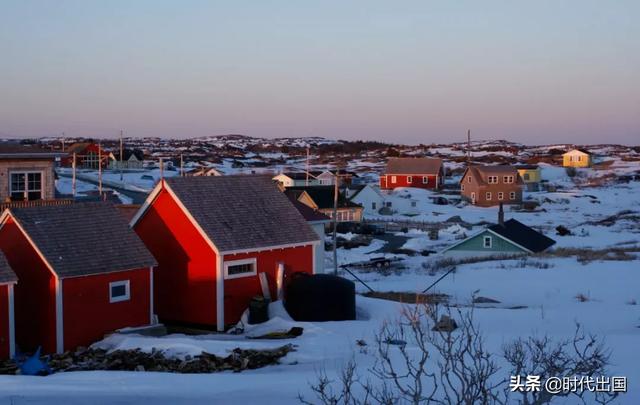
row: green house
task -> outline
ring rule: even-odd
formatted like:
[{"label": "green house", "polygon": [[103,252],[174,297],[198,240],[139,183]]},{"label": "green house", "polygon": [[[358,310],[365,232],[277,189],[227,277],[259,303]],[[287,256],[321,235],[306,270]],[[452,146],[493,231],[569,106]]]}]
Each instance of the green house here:
[{"label": "green house", "polygon": [[445,249],[442,254],[448,256],[466,257],[483,256],[506,256],[530,254],[544,251],[553,245],[555,241],[530,227],[526,226],[513,218],[505,222],[500,220],[498,224],[492,225],[477,233]]}]

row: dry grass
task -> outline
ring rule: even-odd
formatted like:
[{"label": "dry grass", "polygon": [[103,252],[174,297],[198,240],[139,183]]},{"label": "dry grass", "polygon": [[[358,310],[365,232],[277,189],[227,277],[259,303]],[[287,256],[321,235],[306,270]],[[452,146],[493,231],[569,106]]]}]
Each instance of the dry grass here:
[{"label": "dry grass", "polygon": [[575,298],[580,302],[586,302],[590,301],[590,298],[586,295],[582,293],[580,293],[575,296]]},{"label": "dry grass", "polygon": [[637,259],[633,253],[640,252],[640,247],[634,246],[632,247],[627,247],[600,249],[570,248],[559,248],[547,253],[538,254],[541,257],[570,257],[575,256],[580,263],[585,264],[595,261],[629,261]]},{"label": "dry grass", "polygon": [[388,300],[410,304],[432,304],[447,303],[450,297],[446,294],[427,294],[404,292],[392,292],[368,292],[361,295],[368,297]]}]

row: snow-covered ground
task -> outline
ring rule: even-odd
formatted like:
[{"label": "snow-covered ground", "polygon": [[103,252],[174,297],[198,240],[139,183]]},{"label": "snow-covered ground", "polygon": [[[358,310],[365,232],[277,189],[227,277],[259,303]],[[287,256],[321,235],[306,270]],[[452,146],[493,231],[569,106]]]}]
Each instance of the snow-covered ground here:
[{"label": "snow-covered ground", "polygon": [[[293,326],[302,326],[305,334],[295,339],[275,341],[247,340],[245,335],[224,335],[145,337],[134,335],[114,335],[97,344],[106,349],[155,348],[177,357],[197,354],[203,351],[223,355],[236,347],[261,349],[293,343],[297,350],[287,355],[280,365],[239,373],[223,373],[200,375],[128,372],[84,372],[62,373],[46,377],[0,376],[0,403],[23,404],[176,404],[199,403],[215,404],[238,403],[280,404],[297,403],[299,393],[313,401],[308,383],[316,381],[318,371],[324,368],[332,379],[344,363],[353,358],[363,373],[374,363],[374,336],[383,322],[399,317],[403,304],[357,296],[358,320],[344,322],[302,323],[291,320],[278,302],[271,305],[269,322],[247,329],[246,334],[253,336],[276,330],[286,330]],[[635,252],[635,259],[627,261],[596,261],[581,263],[574,257],[537,257],[524,262],[520,260],[494,261],[461,265],[430,292],[449,294],[452,303],[466,307],[473,293],[498,300],[498,304],[480,306],[475,309],[475,318],[490,350],[500,365],[505,366],[499,355],[502,346],[518,337],[548,335],[557,340],[571,338],[577,321],[589,332],[601,336],[612,352],[609,376],[627,376],[629,392],[615,401],[621,404],[640,404],[640,350],[640,306],[633,304],[640,301],[640,259]],[[636,217],[619,220],[607,227],[596,222],[624,211],[640,211],[640,182],[585,188],[567,176],[564,169],[543,164],[543,178],[562,187],[558,192],[525,193],[525,198],[537,199],[541,204],[537,212],[518,212],[507,210],[505,216],[535,227],[557,240],[557,247],[585,247],[596,249],[640,245],[640,226]],[[422,267],[425,262],[437,260],[437,256],[403,256],[402,266],[385,273],[361,271],[358,276],[377,291],[420,292],[441,276],[442,272],[431,273]],[[434,222],[458,216],[468,223],[496,222],[497,209],[459,205],[434,205],[429,198],[433,192],[403,188],[389,194],[391,200],[409,195],[418,201],[417,216],[396,215],[397,219]],[[418,251],[427,250],[438,251],[465,235],[482,229],[478,224],[469,230],[453,223],[439,232],[439,240],[431,240],[427,233],[413,229],[397,235],[407,238],[401,248]],[[339,264],[363,260],[382,255],[377,251],[389,242],[374,238],[371,245],[348,250],[338,249]],[[623,174],[638,170],[638,164],[619,161],[606,171],[582,170],[585,179],[613,172]],[[560,237],[553,231],[560,224],[572,230],[574,235]],[[370,350],[363,350],[355,342],[360,339],[367,341]],[[509,379],[508,371],[504,367],[499,376]],[[358,292],[366,292],[366,288],[357,282]],[[230,160],[221,165],[230,170]],[[327,265],[332,255],[327,251]]]}]

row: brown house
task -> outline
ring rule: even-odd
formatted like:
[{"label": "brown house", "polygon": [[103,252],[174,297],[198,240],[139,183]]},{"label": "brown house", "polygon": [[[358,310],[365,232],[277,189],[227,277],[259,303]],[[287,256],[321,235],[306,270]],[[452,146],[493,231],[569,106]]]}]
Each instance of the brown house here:
[{"label": "brown house", "polygon": [[35,146],[6,142],[0,142],[0,202],[10,201],[45,200],[55,198],[55,191],[54,168],[56,159],[65,155],[60,153],[41,149]]},{"label": "brown house", "polygon": [[465,171],[460,181],[461,192],[462,198],[476,205],[487,207],[497,205],[500,203],[511,204],[520,204],[522,201],[522,191],[524,183],[520,177],[515,166],[470,166]]}]

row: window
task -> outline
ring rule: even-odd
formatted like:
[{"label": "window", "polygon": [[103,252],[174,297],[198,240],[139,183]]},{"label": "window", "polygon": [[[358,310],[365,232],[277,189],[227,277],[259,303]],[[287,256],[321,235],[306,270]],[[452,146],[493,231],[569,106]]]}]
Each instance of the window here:
[{"label": "window", "polygon": [[417,202],[416,201],[412,201],[411,204],[412,207],[416,207],[417,206]]},{"label": "window", "polygon": [[376,202],[372,202],[371,205],[371,207],[374,211],[377,207],[377,206]]},{"label": "window", "polygon": [[514,176],[503,176],[503,182],[509,184],[514,182]]},{"label": "window", "polygon": [[385,203],[386,207],[391,207],[392,206],[392,202],[387,202]]},{"label": "window", "polygon": [[410,183],[412,183],[412,176],[408,176],[407,178],[407,182]]},{"label": "window", "polygon": [[476,200],[476,194],[477,193],[473,192],[471,194],[471,199],[473,204],[475,204]]},{"label": "window", "polygon": [[463,183],[461,186],[461,191],[465,191],[465,186]]},{"label": "window", "polygon": [[504,192],[498,192],[498,200],[503,200],[504,198]]},{"label": "window", "polygon": [[523,177],[525,181],[531,180],[530,179],[530,174],[528,173],[524,173]]},{"label": "window", "polygon": [[516,198],[516,192],[510,192],[510,198],[511,200],[515,200]]},{"label": "window", "polygon": [[467,177],[468,183],[471,183],[472,179],[471,176],[469,176]]},{"label": "window", "polygon": [[483,247],[486,248],[492,248],[492,237],[490,236],[484,236],[483,241]]},{"label": "window", "polygon": [[485,197],[487,201],[490,201],[492,199],[492,195],[491,192],[486,192]]},{"label": "window", "polygon": [[[255,258],[239,260],[224,262],[224,278],[229,279],[245,277],[252,276],[257,274],[257,267]],[[338,218],[340,218],[341,211],[338,214]]]},{"label": "window", "polygon": [[42,172],[10,172],[10,196],[13,201],[34,200],[38,200],[43,198],[42,183]]},{"label": "window", "polygon": [[428,184],[429,182],[429,180],[427,176],[423,176],[422,180],[423,184]]},{"label": "window", "polygon": [[114,303],[124,301],[128,301],[130,298],[130,284],[129,280],[123,280],[121,281],[109,282],[109,295],[110,303]]},{"label": "window", "polygon": [[395,184],[397,181],[397,180],[396,176],[391,176],[391,183]]},{"label": "window", "polygon": [[497,184],[498,182],[498,176],[488,176],[488,183],[491,184]]}]

